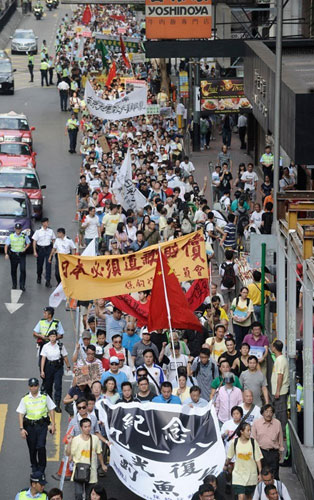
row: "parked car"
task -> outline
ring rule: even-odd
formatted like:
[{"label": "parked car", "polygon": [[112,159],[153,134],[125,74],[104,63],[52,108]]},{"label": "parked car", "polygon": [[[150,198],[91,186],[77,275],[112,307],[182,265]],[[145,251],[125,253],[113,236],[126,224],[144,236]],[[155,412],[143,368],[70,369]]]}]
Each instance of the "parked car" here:
[{"label": "parked car", "polygon": [[31,202],[27,194],[20,190],[0,188],[0,246],[4,247],[7,236],[14,230],[15,223],[20,223],[22,226],[22,231],[31,238],[34,231],[34,220]]},{"label": "parked car", "polygon": [[10,58],[5,51],[0,51],[0,92],[14,94],[14,76],[13,74],[16,70],[12,68],[12,63]]},{"label": "parked car", "polygon": [[36,168],[36,157],[37,153],[32,151],[29,145],[25,143],[17,142],[0,142],[0,166],[16,166]]},{"label": "parked car", "polygon": [[35,36],[33,29],[16,29],[13,36],[11,36],[11,54],[20,53],[25,53],[30,51],[36,54],[38,53],[38,45],[37,41],[39,36]]},{"label": "parked car", "polygon": [[33,207],[33,212],[36,218],[41,218],[43,209],[43,200],[42,189],[46,189],[46,185],[40,186],[39,177],[35,169],[30,168],[9,166],[11,167],[0,167],[0,188],[13,188],[21,190],[27,194]]},{"label": "parked car", "polygon": [[0,114],[0,142],[20,142],[27,143],[33,150],[33,145],[32,132],[36,130],[35,127],[29,127],[28,120],[24,114],[18,114],[13,111],[8,112],[10,113]]}]

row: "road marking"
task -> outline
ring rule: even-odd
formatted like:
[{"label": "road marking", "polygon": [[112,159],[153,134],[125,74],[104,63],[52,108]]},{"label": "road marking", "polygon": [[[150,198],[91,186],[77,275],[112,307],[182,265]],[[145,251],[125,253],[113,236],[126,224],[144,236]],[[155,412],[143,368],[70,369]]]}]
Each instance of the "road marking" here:
[{"label": "road marking", "polygon": [[28,378],[0,378],[0,381],[27,381],[30,379]]},{"label": "road marking", "polygon": [[51,447],[48,451],[47,461],[50,462],[58,462],[60,459],[60,449],[61,427],[61,413],[55,413],[55,432],[53,436],[52,434],[52,440]]},{"label": "road marking", "polygon": [[8,408],[8,404],[0,404],[0,453],[2,446],[4,437],[4,433],[6,417]]},{"label": "road marking", "polygon": [[19,298],[20,299],[22,292],[22,290],[11,290],[11,303],[5,303],[5,305],[8,311],[12,314],[22,307],[25,304],[21,303],[18,303]]}]

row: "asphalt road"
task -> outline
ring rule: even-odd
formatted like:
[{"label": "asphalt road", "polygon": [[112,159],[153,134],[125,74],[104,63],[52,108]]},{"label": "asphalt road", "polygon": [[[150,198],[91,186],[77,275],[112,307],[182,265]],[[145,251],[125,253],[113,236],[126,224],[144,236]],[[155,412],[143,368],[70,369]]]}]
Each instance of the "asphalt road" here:
[{"label": "asphalt road", "polygon": [[[1,326],[0,373],[0,453],[2,469],[1,500],[11,500],[19,490],[28,486],[30,469],[27,445],[19,436],[16,408],[20,399],[27,391],[27,379],[32,376],[39,376],[38,371],[35,344],[32,334],[33,328],[42,315],[42,309],[47,305],[50,292],[45,286],[36,284],[36,260],[31,254],[27,256],[26,292],[21,295],[19,302],[24,305],[11,315],[5,307],[5,303],[11,303],[10,263],[4,260],[4,255],[0,252],[0,304]],[[27,56],[23,55],[12,55],[13,65],[18,70],[15,74],[15,85],[16,91],[14,96],[0,96],[1,112],[8,112],[12,110],[26,114],[30,123],[36,127],[34,134],[34,148],[37,153],[37,166],[41,183],[47,185],[44,203],[44,215],[49,216],[51,227],[55,230],[61,226],[65,227],[69,236],[75,238],[77,227],[73,221],[75,213],[74,197],[79,175],[80,159],[78,155],[69,155],[68,150],[68,139],[65,135],[65,124],[68,114],[60,111],[58,94],[55,86],[42,88],[40,85],[39,56],[35,58],[35,84],[29,83],[29,76],[27,68]],[[36,21],[33,16],[26,16],[19,27],[32,28],[38,36],[39,50],[43,39],[47,40],[48,47],[52,50],[56,28],[62,16],[70,9],[60,5],[57,11],[47,13],[41,21]],[[57,472],[63,451],[62,439],[67,423],[67,414],[63,412],[56,439],[48,435],[48,446],[47,489],[58,486],[58,482],[50,477]],[[140,498],[125,489],[112,471],[103,480],[110,495],[125,500],[134,500]],[[74,331],[71,316],[61,304],[55,316],[62,321],[65,331],[64,342],[71,358],[74,346]],[[74,486],[65,482],[64,491],[66,500],[74,497]],[[64,382],[64,394],[70,386],[70,379]],[[53,277],[52,284],[56,284]]]}]

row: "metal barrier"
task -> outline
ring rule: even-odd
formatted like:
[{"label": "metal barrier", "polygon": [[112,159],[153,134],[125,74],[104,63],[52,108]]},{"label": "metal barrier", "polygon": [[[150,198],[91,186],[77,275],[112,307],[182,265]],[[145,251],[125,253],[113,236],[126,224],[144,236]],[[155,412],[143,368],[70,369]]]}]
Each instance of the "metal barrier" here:
[{"label": "metal barrier", "polygon": [[305,494],[305,499],[309,500],[314,498],[314,478],[313,474],[314,470],[314,464],[313,447],[306,447],[302,445],[296,432],[291,420],[288,421],[289,425],[291,442],[292,456],[293,466],[300,481],[303,487]]},{"label": "metal barrier", "polygon": [[0,31],[2,30],[9,20],[12,15],[15,11],[17,6],[17,0],[14,0],[10,2],[11,1],[7,0],[5,4],[5,7],[1,13],[0,11]]}]

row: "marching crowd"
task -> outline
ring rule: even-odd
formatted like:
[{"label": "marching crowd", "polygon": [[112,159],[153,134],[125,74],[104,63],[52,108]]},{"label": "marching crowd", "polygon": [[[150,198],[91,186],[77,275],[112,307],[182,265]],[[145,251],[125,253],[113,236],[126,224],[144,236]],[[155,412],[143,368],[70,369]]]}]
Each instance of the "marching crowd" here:
[{"label": "marching crowd", "polygon": [[[79,152],[81,158],[79,183],[76,189],[76,208],[78,216],[79,247],[82,251],[95,238],[97,255],[114,255],[132,253],[162,241],[169,241],[198,229],[204,230],[208,262],[216,258],[217,244],[223,249],[224,259],[219,268],[219,278],[212,280],[210,293],[197,312],[203,327],[202,331],[182,330],[173,332],[173,343],[168,331],[152,331],[101,298],[90,302],[79,302],[84,328],[71,359],[62,343],[64,330],[51,307],[45,308],[44,317],[33,330],[39,348],[40,375],[44,392],[39,390],[40,382],[36,377],[29,380],[29,394],[23,398],[18,408],[21,435],[28,443],[32,468],[30,495],[16,498],[44,498],[46,457],[45,444],[47,430],[54,432],[56,412],[61,412],[63,364],[70,370],[92,365],[99,376],[90,385],[73,379],[73,384],[63,400],[64,408],[71,418],[68,427],[66,453],[74,467],[72,477],[75,487],[75,499],[106,500],[106,490],[97,480],[106,474],[110,445],[95,404],[105,398],[112,403],[149,402],[205,407],[211,401],[215,407],[226,452],[224,471],[219,477],[208,475],[192,499],[222,500],[232,492],[240,500],[251,499],[290,500],[290,495],[278,475],[287,451],[287,409],[289,390],[288,364],[281,340],[270,342],[261,325],[261,272],[254,269],[252,283],[237,290],[238,267],[234,260],[238,250],[243,248],[248,231],[270,233],[272,222],[272,153],[268,147],[261,159],[264,178],[258,193],[258,177],[252,164],[240,164],[236,180],[232,175],[232,156],[227,144],[223,145],[210,179],[214,198],[212,208],[206,198],[207,176],[201,186],[196,182],[194,165],[184,151],[183,131],[178,125],[174,102],[165,100],[164,89],[157,89],[158,73],[151,63],[134,65],[133,70],[125,66],[121,53],[102,54],[93,37],[86,39],[83,49],[73,27],[80,22],[84,10],[78,8],[72,19],[65,17],[58,31],[56,43],[58,86],[62,111],[73,112],[65,127],[70,139],[70,153]],[[103,121],[90,115],[83,97],[83,83],[88,75],[96,93],[107,100],[122,97],[127,92],[122,74],[146,79],[149,87],[148,98],[150,104],[160,104],[167,109],[167,114],[148,115],[114,122]],[[141,30],[132,12],[123,6],[107,7],[93,6],[89,29],[99,31],[106,27],[114,35],[122,25],[128,37],[137,37]],[[50,287],[52,258],[59,253],[73,253],[75,246],[62,228],[50,235],[49,250],[39,249],[48,229],[48,220],[43,220],[42,227],[33,237],[35,257],[39,258],[38,282],[46,261],[46,285]],[[115,198],[113,184],[129,147],[131,155],[133,184],[147,200],[145,206],[136,210],[124,210]],[[109,88],[94,75],[115,60],[117,64],[117,74]],[[149,311],[150,291],[138,293],[138,302]],[[55,488],[48,494],[48,499],[61,500],[63,493]],[[290,179],[294,174],[284,169],[283,178]],[[88,474],[86,483],[81,481],[80,474]],[[56,261],[56,280],[61,281]],[[291,186],[293,182],[285,181],[282,187]],[[268,362],[273,357],[272,373]],[[40,420],[40,429],[34,424]],[[185,283],[186,291],[191,283]]]}]

